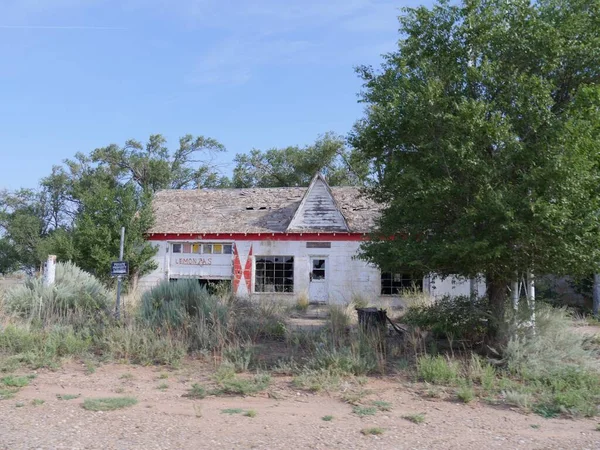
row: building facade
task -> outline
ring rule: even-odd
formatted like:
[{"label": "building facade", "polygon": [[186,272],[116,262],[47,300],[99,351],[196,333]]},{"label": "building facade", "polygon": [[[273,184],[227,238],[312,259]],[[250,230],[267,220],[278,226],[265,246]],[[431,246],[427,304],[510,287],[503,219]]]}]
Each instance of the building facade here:
[{"label": "building facade", "polygon": [[436,278],[413,279],[409,274],[380,272],[378,268],[358,258],[360,244],[367,238],[379,213],[378,206],[366,198],[354,187],[329,187],[322,175],[316,175],[308,188],[274,188],[183,190],[165,190],[157,193],[154,202],[155,223],[147,238],[159,248],[155,257],[157,269],[140,280],[140,287],[147,288],[163,280],[190,278],[205,282],[230,282],[233,292],[240,297],[294,301],[300,295],[316,303],[347,303],[358,297],[371,302],[397,300],[404,289],[419,289],[434,295],[469,295],[470,281],[450,277],[443,280]]}]

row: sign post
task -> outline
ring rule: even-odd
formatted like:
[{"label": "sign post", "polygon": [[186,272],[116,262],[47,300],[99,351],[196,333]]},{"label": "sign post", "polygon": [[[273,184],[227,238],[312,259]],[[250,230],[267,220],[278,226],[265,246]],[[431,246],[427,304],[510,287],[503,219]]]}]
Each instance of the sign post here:
[{"label": "sign post", "polygon": [[120,301],[122,281],[122,276],[128,274],[128,262],[123,261],[124,245],[124,240],[125,228],[122,226],[121,231],[120,247],[119,262],[111,262],[111,275],[117,276],[117,288],[116,301],[115,316],[118,321],[120,318],[120,312],[121,308]]}]

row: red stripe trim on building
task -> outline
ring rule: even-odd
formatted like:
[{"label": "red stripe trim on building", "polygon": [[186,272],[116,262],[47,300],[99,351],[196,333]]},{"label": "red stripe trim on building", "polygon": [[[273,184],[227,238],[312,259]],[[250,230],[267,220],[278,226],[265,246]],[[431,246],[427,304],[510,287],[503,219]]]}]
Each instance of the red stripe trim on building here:
[{"label": "red stripe trim on building", "polygon": [[362,241],[368,239],[368,235],[361,233],[349,233],[334,233],[199,233],[154,233],[147,235],[147,239],[151,241],[168,241],[191,240],[219,240],[242,241]]}]

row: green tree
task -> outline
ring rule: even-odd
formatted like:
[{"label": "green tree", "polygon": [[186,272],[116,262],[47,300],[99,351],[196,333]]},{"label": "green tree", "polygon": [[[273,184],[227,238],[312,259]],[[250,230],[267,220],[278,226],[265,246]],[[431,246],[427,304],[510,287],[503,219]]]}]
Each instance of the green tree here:
[{"label": "green tree", "polygon": [[80,208],[74,222],[72,236],[74,259],[77,265],[106,281],[110,279],[110,262],[118,259],[121,227],[126,227],[124,259],[128,261],[130,268],[129,279],[134,288],[139,277],[155,268],[152,258],[156,251],[145,239],[145,233],[152,224],[151,201],[151,194],[138,189],[132,181],[123,184],[118,182],[103,168],[99,166],[80,181],[90,189],[79,193]]},{"label": "green tree", "polygon": [[91,161],[108,168],[120,181],[133,181],[142,189],[154,192],[160,189],[192,189],[204,187],[218,187],[229,184],[228,180],[220,175],[211,164],[214,153],[225,151],[224,145],[213,139],[201,136],[197,137],[187,135],[179,139],[179,147],[171,153],[166,145],[167,141],[162,135],[151,135],[145,145],[135,140],[128,140],[122,148],[114,144],[107,147],[96,149],[91,154]]},{"label": "green tree", "polygon": [[236,166],[233,173],[233,186],[238,188],[261,187],[307,186],[318,171],[322,172],[328,179],[329,183],[333,185],[353,185],[358,184],[367,172],[367,168],[345,145],[344,139],[331,133],[327,133],[316,140],[314,144],[304,147],[292,146],[279,149],[275,148],[264,152],[256,149],[252,150],[249,154],[238,154],[235,158]]},{"label": "green tree", "polygon": [[[366,116],[356,124],[349,141],[380,172],[370,193],[385,206],[378,232],[364,248],[364,257],[382,267],[410,269],[421,273],[458,274],[469,278],[481,273],[486,275],[490,305],[497,320],[503,317],[508,285],[517,272],[579,274],[597,270],[600,259],[600,167],[600,3],[596,0],[542,0],[538,1],[470,0],[456,6],[442,1],[432,8],[405,9],[400,19],[400,35],[397,51],[387,55],[380,71],[361,66],[358,70],[364,81],[362,100],[366,105]],[[490,331],[497,336],[498,327]]]}]

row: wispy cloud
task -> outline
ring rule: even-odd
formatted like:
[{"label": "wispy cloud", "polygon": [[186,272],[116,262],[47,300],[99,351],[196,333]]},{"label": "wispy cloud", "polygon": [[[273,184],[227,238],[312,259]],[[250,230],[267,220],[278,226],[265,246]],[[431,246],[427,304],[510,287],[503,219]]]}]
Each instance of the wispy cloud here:
[{"label": "wispy cloud", "polygon": [[199,57],[193,74],[187,78],[189,82],[204,84],[242,84],[251,79],[254,73],[267,66],[281,66],[297,64],[308,65],[322,65],[345,64],[350,66],[363,62],[362,56],[368,48],[375,50],[374,56],[392,50],[399,12],[397,3],[387,0],[290,0],[286,1],[272,0],[257,0],[253,2],[233,1],[187,0],[187,24],[193,28],[192,19],[198,27],[210,26],[226,33],[227,37]]},{"label": "wispy cloud", "polygon": [[242,39],[236,36],[223,41],[200,57],[200,61],[196,66],[194,71],[188,78],[189,82],[200,84],[225,84],[238,85],[247,82],[258,67],[269,65],[287,65],[299,60],[304,60],[314,46],[310,42],[302,40],[271,39],[265,38]]},{"label": "wispy cloud", "polygon": [[[245,83],[263,68],[300,64],[307,65],[323,65],[344,64],[350,66],[364,61],[358,57],[370,48],[381,50],[395,37],[399,5],[397,0],[126,0],[0,0],[1,29],[64,30],[114,30],[123,29],[107,23],[92,23],[98,6],[116,13],[111,16],[116,19],[127,17],[133,20],[126,23],[128,27],[144,26],[144,20],[156,20],[160,27],[172,27],[192,33],[202,33],[203,37],[199,52],[193,56],[192,68],[185,78],[188,84],[218,84],[237,85]],[[421,0],[403,0],[404,6]],[[57,18],[61,18],[64,25],[55,22]],[[121,21],[113,24],[118,25],[125,23]]]},{"label": "wispy cloud", "polygon": [[93,26],[54,26],[32,25],[0,25],[0,29],[14,29],[37,30],[127,30],[123,27]]}]

